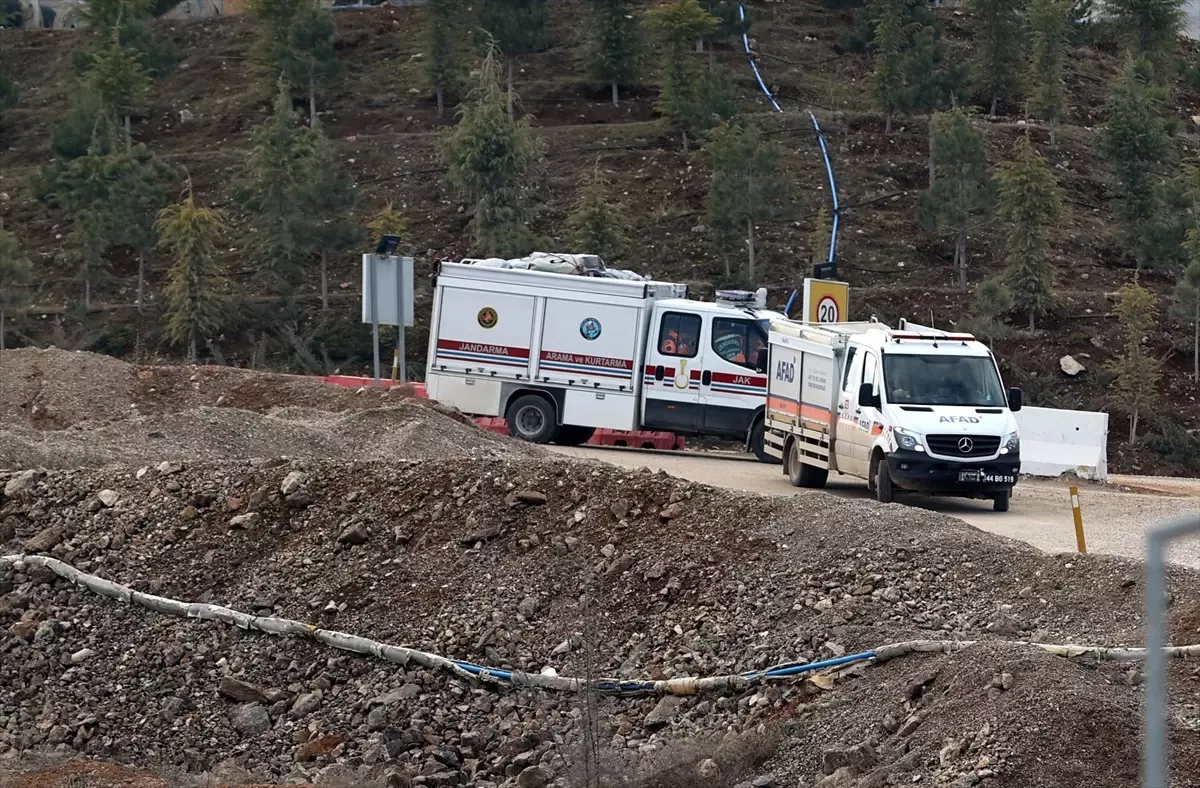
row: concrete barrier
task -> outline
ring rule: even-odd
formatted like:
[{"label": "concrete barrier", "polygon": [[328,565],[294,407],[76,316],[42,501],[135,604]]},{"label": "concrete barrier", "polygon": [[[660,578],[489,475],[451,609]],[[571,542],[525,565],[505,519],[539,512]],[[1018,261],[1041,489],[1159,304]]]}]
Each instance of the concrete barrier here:
[{"label": "concrete barrier", "polygon": [[1015,414],[1021,441],[1021,473],[1036,476],[1057,477],[1067,473],[1073,473],[1083,479],[1105,481],[1108,475],[1107,462],[1108,413],[1027,407]]}]

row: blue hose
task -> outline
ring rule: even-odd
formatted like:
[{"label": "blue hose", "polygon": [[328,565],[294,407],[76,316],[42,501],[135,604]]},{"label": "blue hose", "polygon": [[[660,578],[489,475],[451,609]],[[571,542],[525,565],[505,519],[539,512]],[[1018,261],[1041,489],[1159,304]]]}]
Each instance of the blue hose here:
[{"label": "blue hose", "polygon": [[[828,264],[836,261],[837,238],[840,227],[840,209],[834,172],[825,136],[814,113],[807,111],[815,133],[827,172],[830,189],[832,205],[831,231],[829,247]],[[742,42],[747,61],[761,90],[775,111],[782,113],[782,109],[763,79],[755,58],[751,51],[749,43],[744,5],[738,3],[739,20],[742,24]],[[784,310],[785,315],[789,315],[799,292],[795,288],[787,300]]]}]

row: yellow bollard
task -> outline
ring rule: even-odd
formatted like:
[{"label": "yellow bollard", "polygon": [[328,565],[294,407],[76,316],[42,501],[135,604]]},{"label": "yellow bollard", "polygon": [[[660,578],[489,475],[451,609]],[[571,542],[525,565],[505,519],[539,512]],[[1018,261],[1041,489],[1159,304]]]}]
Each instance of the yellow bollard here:
[{"label": "yellow bollard", "polygon": [[1078,552],[1083,553],[1087,553],[1083,524],[1082,511],[1081,511],[1078,488],[1072,485],[1069,489],[1073,514],[1075,533],[1077,542]]}]

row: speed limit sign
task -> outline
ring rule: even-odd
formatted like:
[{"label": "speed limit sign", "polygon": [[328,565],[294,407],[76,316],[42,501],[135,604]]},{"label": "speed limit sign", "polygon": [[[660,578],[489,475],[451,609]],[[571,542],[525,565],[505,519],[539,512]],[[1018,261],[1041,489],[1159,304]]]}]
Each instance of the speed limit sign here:
[{"label": "speed limit sign", "polygon": [[806,278],[804,282],[803,301],[803,320],[808,323],[832,323],[847,322],[849,318],[848,301],[848,284],[844,282]]}]

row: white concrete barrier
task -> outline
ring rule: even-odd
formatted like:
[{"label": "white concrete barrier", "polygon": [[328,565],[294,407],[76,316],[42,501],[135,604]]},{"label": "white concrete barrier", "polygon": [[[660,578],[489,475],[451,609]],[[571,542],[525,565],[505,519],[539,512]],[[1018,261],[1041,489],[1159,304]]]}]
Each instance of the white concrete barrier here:
[{"label": "white concrete barrier", "polygon": [[1085,479],[1104,481],[1107,477],[1108,413],[1028,407],[1015,414],[1021,441],[1021,473],[1037,476],[1057,477],[1069,472]]}]

